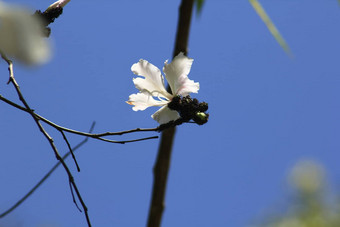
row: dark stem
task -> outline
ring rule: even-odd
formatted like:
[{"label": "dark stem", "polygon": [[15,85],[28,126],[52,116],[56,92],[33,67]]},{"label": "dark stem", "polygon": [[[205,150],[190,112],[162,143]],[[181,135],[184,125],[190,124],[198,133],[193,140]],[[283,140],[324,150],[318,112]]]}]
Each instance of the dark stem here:
[{"label": "dark stem", "polygon": [[[154,180],[152,192],[152,196],[147,226],[150,227],[158,227],[161,225],[161,221],[163,213],[165,206],[165,197],[168,174],[170,166],[171,157],[171,153],[173,144],[175,132],[175,127],[171,127],[166,129],[162,132],[160,144],[156,161],[153,171],[154,173]],[[178,22],[175,46],[173,54],[173,58],[182,52],[187,56],[188,49],[187,51],[191,19],[192,12],[194,0],[182,0],[179,10],[179,18]]]},{"label": "dark stem", "polygon": [[19,98],[19,99],[28,111],[32,117],[40,131],[48,141],[52,149],[53,150],[57,160],[60,161],[66,172],[68,176],[69,180],[72,185],[81,204],[83,208],[87,222],[88,226],[90,227],[91,225],[90,218],[89,220],[88,210],[75,182],[72,174],[68,167],[64,161],[61,157],[56,146],[55,146],[53,138],[50,136],[41,124],[39,119],[36,116],[26,101],[14,76],[13,70],[13,66],[12,61],[7,58],[2,52],[1,56],[8,64],[9,75],[9,79],[8,83],[12,83],[16,91]]},{"label": "dark stem", "polygon": [[190,29],[191,22],[192,12],[194,1],[195,0],[182,0],[181,5],[179,9],[179,21],[178,21],[176,37],[175,46],[173,53],[173,57],[177,56],[180,52],[183,52],[186,56],[188,52],[188,44]]},{"label": "dark stem", "polygon": [[[160,126],[155,128],[144,128],[146,129],[138,128],[124,131],[116,132],[109,132],[93,134],[91,133],[78,131],[73,129],[71,129],[58,125],[55,123],[49,120],[34,112],[32,114],[34,114],[37,119],[42,121],[59,131],[67,132],[69,133],[87,137],[113,143],[125,144],[126,143],[139,141],[158,138],[158,136],[148,137],[133,140],[121,141],[111,140],[102,138],[100,137],[112,136],[121,135],[138,132],[150,132],[154,131],[155,132],[163,130],[164,126]],[[16,108],[31,114],[25,107],[19,105],[7,99],[1,95],[0,96],[0,100]]]},{"label": "dark stem", "polygon": [[83,212],[82,211],[78,205],[78,204],[75,198],[72,185],[71,182],[72,181],[69,181],[69,185],[72,197],[72,199],[75,205],[79,211],[79,212]]},{"label": "dark stem", "polygon": [[67,145],[69,149],[69,153],[70,152],[73,159],[77,168],[77,171],[80,172],[80,168],[77,161],[72,149],[72,148],[65,134],[61,129],[60,132],[62,134],[63,138]]},{"label": "dark stem", "polygon": [[[45,174],[43,178],[27,193],[19,200],[12,206],[4,212],[0,214],[0,218],[3,218],[14,210],[19,206],[36,191],[49,177],[60,165],[62,163],[58,162],[50,169],[50,171],[46,174]],[[71,149],[75,152],[78,149],[88,141],[88,137],[86,137],[86,138],[74,147]],[[72,153],[68,152],[61,158],[64,160]],[[92,123],[89,133],[90,131],[91,133],[95,125],[95,122]]]},{"label": "dark stem", "polygon": [[159,227],[161,223],[162,215],[165,207],[165,203],[164,199],[165,197],[166,189],[168,174],[170,166],[171,154],[173,142],[175,131],[175,127],[173,127],[168,129],[164,130],[161,136],[161,140],[159,149],[155,165],[153,171],[154,179],[151,204],[149,212],[148,227]]}]

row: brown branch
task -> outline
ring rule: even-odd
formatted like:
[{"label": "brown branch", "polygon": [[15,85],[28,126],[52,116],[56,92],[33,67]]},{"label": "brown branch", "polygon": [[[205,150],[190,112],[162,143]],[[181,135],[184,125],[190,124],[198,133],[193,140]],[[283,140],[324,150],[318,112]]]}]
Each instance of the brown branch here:
[{"label": "brown branch", "polygon": [[69,149],[69,153],[70,152],[73,159],[77,168],[77,171],[80,172],[80,168],[77,161],[72,149],[70,144],[65,134],[61,129],[60,132],[61,133],[63,138]]},{"label": "brown branch", "polygon": [[[14,210],[19,206],[36,191],[49,177],[60,165],[62,163],[58,162],[42,177],[42,178],[34,187],[19,200],[12,206],[4,212],[0,214],[0,218],[3,218]],[[72,149],[74,153],[77,149],[78,149],[88,141],[88,137],[86,137],[86,138],[74,147]],[[71,153],[70,151],[66,153],[62,158],[64,161]],[[95,122],[93,122],[89,131],[91,133],[95,125]]]},{"label": "brown branch", "polygon": [[[160,144],[156,161],[153,171],[154,171],[154,180],[153,187],[152,196],[147,226],[150,227],[159,227],[161,224],[162,215],[165,207],[165,203],[164,199],[165,197],[168,174],[170,166],[171,154],[172,148],[175,132],[175,127],[170,127],[162,132]],[[187,55],[188,49],[187,51],[191,19],[192,12],[194,0],[182,0],[179,10],[179,18],[178,22],[175,46],[173,54],[173,58],[181,52]]]},{"label": "brown branch", "polygon": [[177,56],[180,52],[183,52],[186,56],[188,52],[188,44],[190,29],[191,22],[192,12],[194,1],[195,0],[182,0],[181,5],[179,9],[179,18],[177,28],[176,38],[174,51],[173,52],[173,57]]},{"label": "brown branch", "polygon": [[75,182],[72,174],[68,167],[64,161],[61,157],[56,146],[55,146],[53,138],[50,136],[41,124],[39,119],[35,116],[34,112],[30,107],[26,101],[22,94],[19,86],[16,80],[15,79],[13,71],[13,66],[12,61],[7,58],[2,52],[1,56],[8,64],[9,76],[9,80],[7,84],[12,83],[16,91],[20,101],[21,101],[30,114],[41,132],[48,141],[52,149],[53,150],[57,160],[61,163],[65,170],[68,176],[69,180],[73,187],[82,206],[84,211],[87,223],[89,227],[91,226],[91,224],[88,213],[88,210]]},{"label": "brown branch", "polygon": [[170,166],[171,154],[174,136],[175,132],[175,128],[173,127],[163,131],[162,135],[159,149],[155,165],[153,170],[154,176],[154,180],[153,187],[151,204],[149,212],[148,227],[159,227],[161,223],[162,216],[165,204],[164,200],[166,191],[167,179]]},{"label": "brown branch", "polygon": [[[101,138],[102,137],[110,136],[121,135],[138,132],[150,132],[154,131],[155,132],[160,131],[161,127],[160,126],[155,128],[138,128],[130,130],[123,131],[117,132],[108,132],[96,134],[74,130],[59,125],[49,120],[34,112],[33,113],[37,119],[42,121],[61,132],[62,131],[74,134],[104,141],[112,143],[117,143],[124,144],[126,143],[139,141],[158,138],[158,136],[157,136],[142,138],[134,140],[120,141],[112,140]],[[26,112],[31,113],[26,108],[15,103],[7,99],[1,95],[0,96],[0,100],[16,108]]]},{"label": "brown branch", "polygon": [[78,204],[75,198],[72,185],[71,182],[72,181],[69,181],[69,185],[72,197],[73,202],[79,211],[79,212],[83,212],[82,211],[78,205]]}]

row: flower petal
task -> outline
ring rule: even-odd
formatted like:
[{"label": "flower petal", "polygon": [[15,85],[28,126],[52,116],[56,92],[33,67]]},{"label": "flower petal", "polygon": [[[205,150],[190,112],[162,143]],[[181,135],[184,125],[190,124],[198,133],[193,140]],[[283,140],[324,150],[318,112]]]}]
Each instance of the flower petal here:
[{"label": "flower petal", "polygon": [[168,106],[164,106],[161,108],[152,115],[151,117],[155,120],[160,124],[164,124],[169,122],[173,120],[177,120],[180,116],[177,111],[171,110]]},{"label": "flower petal", "polygon": [[171,95],[166,92],[166,96],[163,94],[165,93],[164,91],[162,92],[158,90],[150,90],[148,89],[153,89],[150,85],[149,81],[145,80],[147,79],[139,78],[133,78],[133,83],[134,83],[136,88],[140,90],[142,92],[149,93],[150,95],[158,98],[158,100],[164,100],[162,99],[168,100],[172,98]]},{"label": "flower petal", "polygon": [[188,75],[190,71],[193,61],[193,59],[189,58],[182,53],[181,53],[175,57],[170,64],[167,64],[168,61],[165,61],[165,64],[163,70],[165,74],[165,76],[171,88],[172,92],[172,94],[185,96],[189,94],[190,93],[197,93],[199,89],[199,83],[192,80],[189,80]]},{"label": "flower petal", "polygon": [[139,89],[142,93],[143,91],[147,91],[150,93],[154,96],[159,96],[164,97],[168,99],[171,99],[172,97],[166,90],[164,86],[164,79],[160,71],[157,67],[145,60],[141,59],[139,62],[132,65],[131,69],[133,73],[139,76],[145,77],[145,79],[141,78],[135,78],[133,81],[137,89]]},{"label": "flower petal", "polygon": [[151,106],[162,106],[167,104],[169,102],[167,101],[159,101],[154,99],[149,93],[145,92],[141,93],[133,94],[129,96],[129,100],[127,101],[126,102],[131,105],[134,105],[134,107],[132,108],[134,111],[143,110]]}]

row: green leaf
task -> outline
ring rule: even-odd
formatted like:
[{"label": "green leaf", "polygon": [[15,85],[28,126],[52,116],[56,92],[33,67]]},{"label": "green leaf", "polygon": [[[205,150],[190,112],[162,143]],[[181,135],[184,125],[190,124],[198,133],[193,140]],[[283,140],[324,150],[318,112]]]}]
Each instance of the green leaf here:
[{"label": "green leaf", "polygon": [[203,7],[205,0],[195,0],[196,8],[196,12],[197,16],[199,16],[203,8]]},{"label": "green leaf", "polygon": [[249,0],[250,4],[252,5],[256,12],[260,17],[266,25],[268,29],[274,37],[279,44],[289,56],[292,56],[292,54],[288,45],[276,27],[267,14],[264,9],[261,5],[257,0]]}]

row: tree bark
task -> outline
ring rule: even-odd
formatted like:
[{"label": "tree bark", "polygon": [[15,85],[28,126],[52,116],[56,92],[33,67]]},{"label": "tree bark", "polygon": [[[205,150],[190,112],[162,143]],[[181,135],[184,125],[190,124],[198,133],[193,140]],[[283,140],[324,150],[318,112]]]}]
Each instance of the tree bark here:
[{"label": "tree bark", "polygon": [[[170,166],[172,150],[175,132],[176,131],[175,126],[167,129],[162,132],[161,137],[158,153],[155,165],[153,170],[154,174],[154,179],[151,203],[149,213],[147,227],[160,227],[163,213],[165,206],[165,197],[167,182],[168,174]],[[187,56],[188,48],[188,43],[192,12],[194,0],[182,0],[179,10],[179,17],[176,36],[175,47],[173,53],[173,57],[177,56],[181,51]],[[167,90],[170,90],[169,86]]]}]

